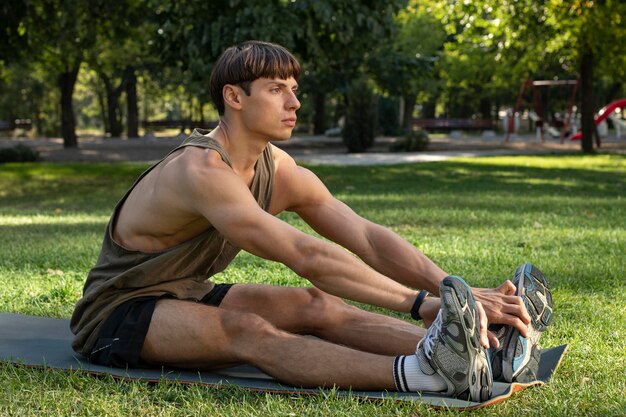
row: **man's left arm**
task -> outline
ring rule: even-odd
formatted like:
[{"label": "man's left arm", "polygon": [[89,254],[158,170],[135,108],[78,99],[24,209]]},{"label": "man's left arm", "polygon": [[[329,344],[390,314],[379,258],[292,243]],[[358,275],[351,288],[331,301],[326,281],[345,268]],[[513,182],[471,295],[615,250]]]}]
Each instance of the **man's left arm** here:
[{"label": "man's left arm", "polygon": [[297,212],[311,227],[323,236],[348,249],[377,271],[409,287],[426,290],[433,294],[438,295],[439,282],[449,275],[433,262],[414,246],[390,230],[361,217],[344,203],[329,194],[328,198],[314,205],[303,208]]},{"label": "man's left arm", "polygon": [[[344,203],[333,197],[320,181],[313,189],[317,194],[316,199],[310,194],[309,204],[301,205],[294,210],[315,230],[323,236],[348,249],[381,274],[407,286],[418,289],[424,289],[437,296],[439,284],[448,274],[414,246],[389,229],[361,217]],[[501,323],[516,326],[524,335],[530,319],[520,297],[514,296],[515,288],[509,280],[494,289],[472,288],[476,299],[482,303],[489,321],[493,323]]]}]

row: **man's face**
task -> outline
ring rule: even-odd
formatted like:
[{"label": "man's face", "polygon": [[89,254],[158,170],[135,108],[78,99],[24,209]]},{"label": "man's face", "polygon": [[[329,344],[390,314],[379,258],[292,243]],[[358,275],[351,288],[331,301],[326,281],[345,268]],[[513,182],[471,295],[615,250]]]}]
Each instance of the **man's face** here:
[{"label": "man's face", "polygon": [[241,101],[242,119],[245,126],[252,134],[256,134],[272,140],[285,140],[290,138],[296,123],[296,112],[301,105],[296,95],[298,85],[295,79],[292,77],[286,80],[282,79],[259,78],[251,83],[249,96],[242,91]]}]

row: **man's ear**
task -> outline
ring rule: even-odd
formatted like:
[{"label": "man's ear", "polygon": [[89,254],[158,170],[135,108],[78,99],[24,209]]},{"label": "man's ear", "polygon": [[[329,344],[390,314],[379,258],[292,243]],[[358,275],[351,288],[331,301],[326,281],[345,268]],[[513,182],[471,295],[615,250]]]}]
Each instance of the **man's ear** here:
[{"label": "man's ear", "polygon": [[222,93],[225,106],[228,106],[236,110],[241,109],[241,89],[237,86],[229,84],[225,84],[223,88]]}]

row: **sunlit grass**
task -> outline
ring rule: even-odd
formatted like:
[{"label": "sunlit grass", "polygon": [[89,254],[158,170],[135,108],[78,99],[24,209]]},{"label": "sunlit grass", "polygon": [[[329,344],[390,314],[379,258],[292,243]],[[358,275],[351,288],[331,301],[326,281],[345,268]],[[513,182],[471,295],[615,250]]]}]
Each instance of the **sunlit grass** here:
[{"label": "sunlit grass", "polygon": [[[334,193],[365,217],[391,228],[423,251],[449,272],[461,275],[475,286],[494,286],[511,276],[516,266],[528,260],[538,265],[550,280],[556,305],[554,325],[541,337],[543,346],[570,345],[564,360],[549,386],[526,390],[503,403],[474,413],[478,415],[626,415],[626,155],[596,155],[592,156],[497,157],[384,167],[311,167]],[[68,318],[81,292],[85,277],[97,257],[102,236],[112,208],[146,165],[140,164],[0,165],[0,311]],[[32,370],[10,365],[0,365],[0,415],[209,415],[213,416],[278,415],[446,415],[420,405],[385,402],[367,402],[328,395],[306,397],[250,393],[237,388],[215,389],[166,383],[150,384],[92,377],[78,373]],[[221,282],[235,281],[287,285],[307,285],[287,268],[241,253],[226,271],[214,278]],[[310,233],[311,229],[294,215],[286,212],[281,218]]]}]

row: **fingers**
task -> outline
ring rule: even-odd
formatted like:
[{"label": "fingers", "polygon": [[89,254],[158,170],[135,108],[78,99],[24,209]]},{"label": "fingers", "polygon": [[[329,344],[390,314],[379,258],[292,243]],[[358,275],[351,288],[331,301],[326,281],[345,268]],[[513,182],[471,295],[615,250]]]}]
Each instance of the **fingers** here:
[{"label": "fingers", "polygon": [[497,337],[493,332],[488,330],[487,335],[488,335],[489,343],[490,347],[497,348],[501,347],[500,346],[500,343],[498,338]]},{"label": "fingers", "polygon": [[515,327],[524,337],[528,337],[528,324],[532,322],[522,298],[516,295],[516,287],[511,281],[507,280],[495,289],[473,289],[476,300],[480,300],[485,313],[490,323],[504,324]]},{"label": "fingers", "polygon": [[505,282],[496,288],[496,290],[505,295],[511,295],[515,294],[516,290],[515,286],[510,280],[506,280]]},{"label": "fingers", "polygon": [[499,323],[512,326],[516,328],[524,337],[528,337],[528,325],[522,322],[517,316],[507,315],[502,317],[503,318],[497,322]]},{"label": "fingers", "polygon": [[489,348],[490,344],[487,327],[488,327],[488,323],[487,316],[481,302],[480,304],[477,300],[476,304],[479,316],[480,328],[480,337],[481,345],[486,348]]},{"label": "fingers", "polygon": [[508,296],[503,300],[507,303],[503,305],[502,312],[508,314],[513,315],[519,318],[521,322],[527,325],[532,322],[522,298],[519,296]]}]

